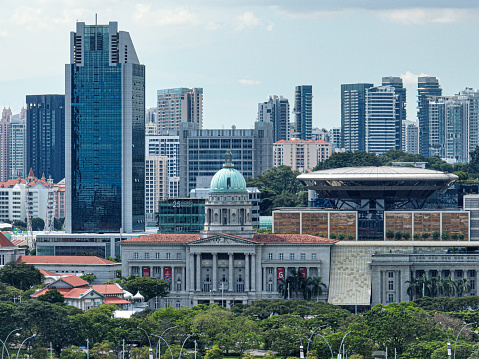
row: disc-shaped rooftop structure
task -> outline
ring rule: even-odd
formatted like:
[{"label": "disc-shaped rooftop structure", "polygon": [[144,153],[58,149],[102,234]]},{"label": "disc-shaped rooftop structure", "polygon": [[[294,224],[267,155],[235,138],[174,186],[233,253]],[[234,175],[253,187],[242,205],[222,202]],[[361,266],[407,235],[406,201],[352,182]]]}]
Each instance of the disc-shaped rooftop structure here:
[{"label": "disc-shaped rooftop structure", "polygon": [[435,193],[441,191],[445,191],[458,177],[454,174],[412,167],[384,166],[380,167],[347,167],[317,171],[303,174],[297,177],[310,190],[315,190],[319,197],[335,202],[337,207],[341,207],[343,203],[354,203],[362,208],[372,207],[366,203],[372,201],[383,209],[397,208],[406,203],[411,203],[415,208],[420,208],[425,200]]}]

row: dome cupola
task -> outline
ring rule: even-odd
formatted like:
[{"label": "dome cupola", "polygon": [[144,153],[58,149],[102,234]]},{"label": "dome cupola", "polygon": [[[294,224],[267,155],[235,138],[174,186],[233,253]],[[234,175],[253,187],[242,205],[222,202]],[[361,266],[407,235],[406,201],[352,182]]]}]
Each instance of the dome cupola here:
[{"label": "dome cupola", "polygon": [[246,182],[242,174],[238,170],[234,169],[234,166],[232,162],[232,153],[228,150],[225,155],[225,162],[222,169],[217,172],[211,180],[210,189],[211,192],[221,192],[225,191],[232,192],[247,192]]}]

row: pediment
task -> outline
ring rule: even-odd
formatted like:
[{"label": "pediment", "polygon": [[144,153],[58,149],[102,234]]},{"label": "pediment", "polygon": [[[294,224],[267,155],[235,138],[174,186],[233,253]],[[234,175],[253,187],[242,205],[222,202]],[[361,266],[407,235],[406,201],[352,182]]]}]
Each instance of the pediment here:
[{"label": "pediment", "polygon": [[253,245],[256,243],[248,239],[240,238],[235,236],[231,236],[224,234],[220,234],[190,242],[189,245]]}]

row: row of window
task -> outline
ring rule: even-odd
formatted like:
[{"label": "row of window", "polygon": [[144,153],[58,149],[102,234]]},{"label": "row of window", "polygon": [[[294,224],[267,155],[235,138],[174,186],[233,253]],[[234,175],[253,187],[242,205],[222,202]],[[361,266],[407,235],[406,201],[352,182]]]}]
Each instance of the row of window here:
[{"label": "row of window", "polygon": [[[298,258],[295,258],[295,253],[289,253],[289,260],[294,260]],[[299,259],[302,260],[306,260],[306,253],[300,253],[300,255]],[[311,253],[311,260],[317,260],[317,254],[315,253]],[[279,253],[277,259],[282,260],[284,260],[284,253]],[[271,260],[275,259],[273,255],[273,253],[268,253],[268,260]]]},{"label": "row of window", "polygon": [[[150,254],[149,252],[145,252],[144,255],[144,259],[148,259],[153,259],[153,256],[150,258]],[[154,259],[158,260],[161,259],[162,259],[159,252],[155,253]],[[164,259],[168,260],[172,259],[171,253],[166,253]],[[179,260],[183,259],[182,253],[176,253],[176,259]],[[138,252],[135,252],[134,255],[134,259],[141,259],[138,257],[140,257]]]}]

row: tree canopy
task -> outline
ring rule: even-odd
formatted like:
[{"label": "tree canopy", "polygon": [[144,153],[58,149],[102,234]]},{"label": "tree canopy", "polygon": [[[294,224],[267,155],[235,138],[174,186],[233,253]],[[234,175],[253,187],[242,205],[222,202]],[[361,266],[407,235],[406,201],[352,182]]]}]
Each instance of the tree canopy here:
[{"label": "tree canopy", "polygon": [[6,264],[0,271],[0,282],[10,285],[22,290],[26,290],[30,288],[43,282],[44,277],[39,270],[32,265],[25,263],[18,263],[13,261]]},{"label": "tree canopy", "polygon": [[123,284],[122,282],[122,287],[133,294],[133,295],[139,292],[143,295],[146,301],[147,301],[157,296],[161,297],[165,297],[168,293],[168,283],[164,280],[158,278],[152,277],[134,277],[132,278],[128,278]]}]

